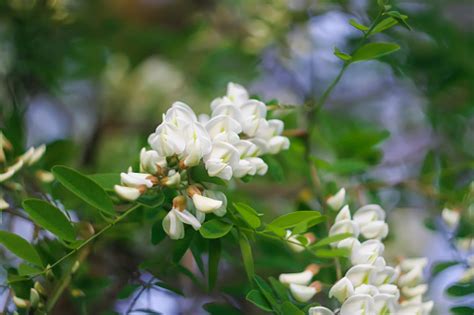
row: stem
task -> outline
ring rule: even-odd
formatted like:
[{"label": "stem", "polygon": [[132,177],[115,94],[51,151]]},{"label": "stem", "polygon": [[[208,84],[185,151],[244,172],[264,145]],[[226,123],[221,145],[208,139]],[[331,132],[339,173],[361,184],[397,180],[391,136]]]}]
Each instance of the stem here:
[{"label": "stem", "polygon": [[[117,218],[107,225],[101,230],[87,239],[76,248],[72,250],[64,256],[62,257],[51,265],[50,265],[42,271],[34,274],[29,275],[28,279],[32,279],[38,276],[42,275],[51,270],[56,266],[76,253],[94,240],[114,226],[125,218],[131,213],[141,206],[138,204],[129,209],[119,216]],[[20,280],[15,280],[8,282],[11,283],[24,281],[24,279],[18,279]]]}]

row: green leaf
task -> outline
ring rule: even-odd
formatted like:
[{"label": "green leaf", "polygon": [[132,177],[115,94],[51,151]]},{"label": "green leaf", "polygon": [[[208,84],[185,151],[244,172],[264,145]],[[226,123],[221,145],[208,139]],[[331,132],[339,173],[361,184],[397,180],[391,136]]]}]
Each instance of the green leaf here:
[{"label": "green leaf", "polygon": [[370,33],[370,35],[373,35],[384,31],[385,30],[390,28],[397,24],[398,24],[397,20],[391,17],[387,17],[381,21],[374,27]]},{"label": "green leaf", "polygon": [[474,294],[474,282],[470,282],[472,283],[457,283],[447,288],[446,293],[452,296],[465,296],[467,295]]},{"label": "green leaf", "polygon": [[314,252],[315,256],[321,258],[327,258],[344,257],[348,257],[350,252],[347,248],[334,248],[332,249],[319,249],[315,251]]},{"label": "green leaf", "polygon": [[0,230],[0,243],[6,248],[14,254],[20,258],[26,261],[39,266],[43,266],[43,263],[39,255],[33,246],[28,242],[24,239],[17,235],[9,232]]},{"label": "green leaf", "polygon": [[103,188],[98,185],[95,181],[73,169],[65,166],[54,166],[52,171],[56,179],[65,187],[81,199],[90,205],[99,210],[103,213],[110,216],[115,216],[115,211],[112,202]]},{"label": "green leaf", "polygon": [[318,211],[306,210],[308,211],[298,211],[291,213],[286,214],[276,218],[269,224],[275,227],[285,229],[293,227],[299,224],[303,221],[318,220],[325,220]]},{"label": "green leaf", "polygon": [[193,167],[188,170],[190,172],[192,179],[196,182],[205,182],[219,185],[226,186],[227,182],[217,177],[213,177],[209,176],[207,171],[204,166],[203,164]]},{"label": "green leaf", "polygon": [[210,240],[209,243],[209,248],[208,271],[208,280],[209,290],[212,291],[215,286],[217,279],[219,262],[221,254],[221,241],[218,239],[214,240]]},{"label": "green leaf", "polygon": [[97,173],[99,174],[94,174],[88,175],[88,177],[95,181],[100,186],[105,190],[108,191],[114,191],[114,186],[116,185],[120,185],[120,174],[118,173]]},{"label": "green leaf", "polygon": [[233,226],[233,225],[223,221],[219,219],[213,219],[204,223],[199,230],[200,233],[204,238],[209,239],[215,239],[220,238],[224,236],[229,233]]},{"label": "green leaf", "polygon": [[326,171],[342,175],[346,175],[364,172],[364,171],[368,169],[369,165],[365,162],[360,160],[352,159],[338,159],[332,163],[316,158],[312,158],[317,167]]},{"label": "green leaf", "polygon": [[156,245],[160,243],[166,236],[166,234],[163,229],[162,224],[162,220],[159,220],[152,225],[151,230],[151,243],[154,245]]},{"label": "green leaf", "polygon": [[27,276],[37,274],[42,272],[42,269],[36,266],[25,263],[20,263],[18,267],[18,274],[21,276]]},{"label": "green leaf", "polygon": [[289,300],[288,295],[288,289],[280,282],[274,278],[273,277],[269,277],[268,279],[273,289],[277,296],[281,301],[285,301]]},{"label": "green leaf", "polygon": [[254,263],[251,246],[247,237],[244,233],[239,233],[239,244],[241,251],[243,261],[245,270],[248,278],[250,282],[251,282],[254,277],[255,272],[254,269]]},{"label": "green leaf", "polygon": [[368,29],[369,31],[369,27],[368,27],[357,22],[355,19],[351,18],[349,21],[350,25],[351,25],[355,28],[363,32],[367,31]]},{"label": "green leaf", "polygon": [[135,284],[127,284],[119,291],[117,295],[117,299],[121,300],[129,298],[141,285]]},{"label": "green leaf", "polygon": [[273,312],[272,308],[266,300],[265,298],[259,290],[253,289],[247,294],[246,299],[257,307],[263,310],[269,312]]},{"label": "green leaf", "polygon": [[75,231],[71,223],[62,211],[49,203],[45,201],[37,199],[26,199],[22,204],[24,209],[32,220],[38,225],[54,234],[60,238],[67,241],[74,241],[76,237]]},{"label": "green leaf", "polygon": [[263,158],[265,162],[268,166],[268,172],[273,179],[278,182],[282,182],[285,178],[285,174],[282,166],[278,160],[271,156],[268,156],[268,155]]},{"label": "green leaf", "polygon": [[333,52],[335,56],[336,56],[342,60],[344,61],[348,61],[352,59],[352,56],[349,55],[340,51],[337,47],[335,47]]},{"label": "green leaf", "polygon": [[174,241],[174,245],[173,256],[173,262],[178,263],[184,255],[190,246],[194,236],[195,232],[191,229],[187,229],[185,233],[185,235],[183,239],[178,240]]},{"label": "green leaf", "polygon": [[339,234],[331,236],[324,238],[312,245],[311,244],[311,248],[315,248],[322,247],[328,245],[332,244],[331,243],[340,241],[353,236],[353,234],[351,233],[341,233],[343,234]]},{"label": "green leaf", "polygon": [[246,204],[242,203],[233,203],[234,207],[236,210],[249,225],[249,226],[253,228],[257,228],[261,225],[261,221],[259,217],[259,213],[253,209],[253,208]]},{"label": "green leaf", "polygon": [[432,269],[432,275],[435,276],[443,271],[448,268],[455,265],[459,264],[459,262],[453,261],[447,261],[443,262],[440,262],[435,264]]},{"label": "green leaf", "polygon": [[385,14],[390,16],[393,18],[404,27],[409,30],[411,31],[412,30],[411,26],[405,21],[408,19],[408,16],[404,15],[397,11],[390,11],[385,13]]},{"label": "green leaf", "polygon": [[378,58],[392,53],[400,49],[401,48],[397,44],[384,42],[375,42],[373,43],[369,43],[363,46],[356,51],[353,55],[352,62],[364,61]]},{"label": "green leaf", "polygon": [[272,307],[275,310],[279,309],[279,306],[273,294],[273,292],[271,288],[262,278],[257,275],[255,275],[253,280],[259,289],[262,294],[268,302]]},{"label": "green leaf", "polygon": [[146,207],[151,208],[156,208],[162,205],[165,199],[164,193],[160,190],[153,190],[151,193],[140,196],[136,201]]},{"label": "green leaf", "polygon": [[470,315],[474,314],[474,307],[468,306],[457,306],[450,309],[450,310],[453,315]]},{"label": "green leaf", "polygon": [[287,301],[282,304],[282,310],[283,314],[288,315],[304,315],[304,312],[302,311],[298,308],[292,303],[288,301]]},{"label": "green leaf", "polygon": [[164,282],[159,281],[152,284],[155,286],[157,286],[172,292],[178,295],[184,296],[184,294],[181,290],[170,285]]}]

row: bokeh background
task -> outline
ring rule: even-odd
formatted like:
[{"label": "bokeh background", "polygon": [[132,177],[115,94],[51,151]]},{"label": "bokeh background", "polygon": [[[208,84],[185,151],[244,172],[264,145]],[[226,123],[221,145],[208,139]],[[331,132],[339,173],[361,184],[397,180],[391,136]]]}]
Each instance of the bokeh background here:
[{"label": "bokeh background", "polygon": [[[318,98],[340,69],[341,61],[333,55],[334,46],[349,52],[361,34],[347,23],[351,17],[366,24],[377,12],[376,0],[261,0],[204,0],[200,1],[170,0],[0,0],[0,125],[11,133],[24,136],[26,143],[13,144],[26,147],[46,143],[50,145],[45,166],[60,163],[78,167],[86,172],[120,172],[138,160],[137,154],[161,119],[161,114],[176,100],[184,101],[198,112],[208,112],[211,99],[224,94],[228,81],[241,83],[263,100],[299,106]],[[321,176],[328,192],[334,192],[338,186],[345,186],[350,193],[352,209],[367,202],[378,202],[387,210],[392,233],[387,244],[387,256],[393,259],[402,256],[428,256],[431,263],[456,256],[445,234],[427,228],[426,217],[436,222],[443,207],[458,207],[474,175],[474,3],[468,0],[399,0],[391,3],[408,16],[412,31],[397,27],[375,37],[398,43],[403,49],[379,61],[355,64],[350,67],[321,113],[316,128],[317,156],[326,161],[338,163],[339,168],[322,167]],[[133,296],[111,305],[111,296],[122,288],[131,277],[141,277],[145,282],[149,274],[137,274],[137,265],[152,252],[156,260],[167,251],[150,245],[136,246],[140,239],[148,239],[150,231],[145,228],[126,237],[104,238],[90,265],[96,277],[82,287],[95,314],[126,310]],[[277,157],[269,175],[228,189],[232,200],[246,200],[270,218],[304,204],[311,206],[313,198],[306,188],[307,173],[303,163],[303,139],[294,137],[290,150]],[[182,298],[167,291],[153,290],[140,296],[136,306],[168,314],[199,314],[199,305],[214,299],[234,299],[229,296],[210,296],[190,282],[169,274],[168,278],[183,286],[190,297]],[[287,249],[261,241],[256,255],[257,273],[276,276],[290,265],[296,270],[308,264],[308,257],[296,257]],[[426,273],[437,314],[447,314],[450,305],[459,302],[445,297],[442,290],[462,272],[462,267],[434,278]],[[241,289],[243,279],[239,260],[228,256],[219,280],[222,291],[231,294]],[[304,121],[295,111],[282,111],[278,115],[286,121],[287,129],[305,129]],[[26,222],[16,219],[12,224],[14,230],[28,238],[32,233]],[[66,299],[62,306],[71,314],[81,313],[67,309],[73,302]],[[248,305],[248,313],[257,312]]]}]

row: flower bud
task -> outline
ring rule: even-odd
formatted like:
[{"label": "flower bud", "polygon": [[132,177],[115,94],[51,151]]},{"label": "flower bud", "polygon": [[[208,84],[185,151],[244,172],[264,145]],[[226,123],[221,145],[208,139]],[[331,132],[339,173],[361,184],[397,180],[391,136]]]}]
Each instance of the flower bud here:
[{"label": "flower bud", "polygon": [[10,169],[7,169],[5,173],[0,173],[0,183],[7,180],[12,177],[15,173],[15,171]]},{"label": "flower bud", "polygon": [[29,159],[29,160],[24,162],[28,164],[28,165],[32,165],[39,161],[44,154],[46,150],[46,146],[47,145],[43,144],[36,148],[35,148],[33,153]]},{"label": "flower bud", "polygon": [[428,289],[428,286],[425,284],[419,284],[419,285],[412,287],[402,287],[401,290],[402,294],[406,297],[408,298],[412,298],[416,296],[420,296],[426,293]]},{"label": "flower bud", "polygon": [[47,183],[51,183],[55,179],[54,175],[50,172],[42,170],[37,170],[35,174],[38,179],[42,182]]},{"label": "flower bud", "polygon": [[8,209],[10,205],[5,201],[3,197],[0,197],[0,211],[3,210]]},{"label": "flower bud", "polygon": [[453,210],[446,208],[444,208],[442,212],[442,218],[445,223],[448,227],[452,229],[456,228],[459,223],[460,218],[460,214],[459,211]]},{"label": "flower bud", "polygon": [[37,308],[38,305],[40,301],[40,297],[38,291],[37,291],[33,288],[31,288],[30,291],[30,300],[31,306],[33,309]]},{"label": "flower bud", "polygon": [[339,212],[336,217],[335,220],[335,222],[337,222],[345,220],[351,220],[351,216],[349,206],[347,205],[345,205]]},{"label": "flower bud", "polygon": [[34,284],[34,288],[37,292],[43,296],[47,296],[47,294],[46,289],[42,286],[40,282],[36,281]]},{"label": "flower bud", "polygon": [[80,266],[80,262],[77,260],[76,260],[73,265],[71,269],[71,273],[73,274],[76,273]]},{"label": "flower bud", "polygon": [[329,292],[329,297],[335,297],[339,302],[343,303],[347,298],[353,294],[354,294],[354,288],[352,284],[347,277],[343,277],[332,286]]},{"label": "flower bud", "polygon": [[341,208],[344,203],[345,197],[346,192],[344,188],[341,188],[336,194],[329,197],[326,202],[330,207],[332,210],[337,211]]},{"label": "flower bud", "polygon": [[133,201],[139,198],[141,194],[142,193],[140,189],[132,187],[128,187],[119,185],[114,185],[114,189],[117,195],[124,200]]},{"label": "flower bud", "polygon": [[31,306],[30,302],[28,300],[22,299],[16,296],[13,296],[13,301],[15,305],[19,308],[23,308],[25,309]]}]

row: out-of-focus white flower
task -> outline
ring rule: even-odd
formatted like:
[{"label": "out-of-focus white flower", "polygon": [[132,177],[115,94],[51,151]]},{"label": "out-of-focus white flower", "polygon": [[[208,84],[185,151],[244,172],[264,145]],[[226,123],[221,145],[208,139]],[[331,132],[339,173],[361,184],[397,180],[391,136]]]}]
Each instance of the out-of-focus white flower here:
[{"label": "out-of-focus white flower", "polygon": [[423,278],[423,271],[422,267],[418,266],[415,266],[415,267],[407,272],[400,275],[398,279],[398,284],[400,287],[411,286],[417,285]]},{"label": "out-of-focus white flower", "polygon": [[338,211],[343,206],[345,199],[345,197],[346,193],[345,188],[341,188],[336,194],[329,197],[326,202],[330,207],[333,210]]},{"label": "out-of-focus white flower", "polygon": [[283,150],[287,150],[290,146],[290,142],[288,138],[283,136],[274,136],[269,140],[268,145],[268,153],[272,154],[276,154]]},{"label": "out-of-focus white flower", "polygon": [[[297,253],[301,252],[305,249],[307,245],[312,244],[316,239],[313,233],[307,233],[303,235],[295,235],[289,230],[287,230],[285,238],[289,241],[287,243],[291,250],[292,250]],[[304,244],[300,241],[301,237],[305,238]]]},{"label": "out-of-focus white flower", "polygon": [[336,242],[338,248],[346,248],[350,250],[351,252],[361,245],[360,241],[356,238],[354,237],[351,237],[347,238],[338,242]]},{"label": "out-of-focus white flower", "polygon": [[446,225],[452,229],[456,228],[459,223],[460,217],[460,212],[458,211],[447,208],[444,208],[442,211],[442,218]]},{"label": "out-of-focus white flower", "polygon": [[23,160],[21,159],[19,159],[16,163],[12,165],[7,168],[7,172],[9,171],[13,171],[15,173],[19,171],[24,165],[25,164]]},{"label": "out-of-focus white flower", "polygon": [[337,222],[345,220],[351,220],[351,216],[349,206],[347,205],[345,205],[339,212],[336,217],[335,220],[335,222]]},{"label": "out-of-focus white flower", "polygon": [[351,261],[353,265],[362,264],[370,264],[374,263],[377,258],[383,253],[384,249],[384,245],[380,241],[376,240],[368,240],[360,244],[362,245],[353,249],[351,255]]},{"label": "out-of-focus white flower", "polygon": [[379,220],[377,221],[369,222],[365,224],[360,227],[360,231],[363,236],[368,239],[381,239],[385,238],[388,234],[388,224],[383,221]]},{"label": "out-of-focus white flower", "polygon": [[9,204],[7,203],[3,197],[0,197],[0,210],[4,210],[9,208]]},{"label": "out-of-focus white flower", "polygon": [[165,233],[168,234],[171,239],[179,239],[183,238],[185,233],[184,228],[184,224],[191,225],[195,230],[199,230],[201,224],[195,216],[185,209],[186,201],[184,196],[178,196],[173,199],[173,207],[164,218],[162,223]]},{"label": "out-of-focus white flower", "polygon": [[296,284],[290,284],[290,291],[292,295],[295,299],[296,300],[302,303],[304,303],[308,301],[317,293],[321,290],[321,286],[319,282],[315,282],[308,286]]},{"label": "out-of-focus white flower", "polygon": [[400,297],[400,291],[398,287],[396,285],[392,284],[383,284],[377,287],[380,293],[393,295],[397,301]]},{"label": "out-of-focus white flower", "polygon": [[220,141],[222,142],[215,142],[213,143],[211,152],[204,157],[205,166],[210,176],[216,176],[221,178],[225,180],[230,180],[232,176],[233,172],[233,168],[237,167],[239,162],[239,154],[236,148],[228,143]]},{"label": "out-of-focus white flower", "polygon": [[129,187],[120,185],[116,185],[115,184],[114,189],[117,195],[124,200],[133,201],[139,198],[142,193],[143,192],[139,189],[134,187]]},{"label": "out-of-focus white flower", "polygon": [[321,306],[317,306],[315,307],[311,307],[308,311],[308,315],[334,315],[334,312],[331,310],[325,307]]},{"label": "out-of-focus white flower", "polygon": [[0,182],[6,181],[7,180],[12,177],[15,173],[15,171],[10,169],[7,169],[4,173],[0,173]]},{"label": "out-of-focus white flower", "polygon": [[347,298],[354,294],[354,288],[351,282],[348,278],[344,277],[343,277],[332,286],[329,292],[329,298],[334,297],[339,300],[339,302],[343,303]]},{"label": "out-of-focus white flower", "polygon": [[185,137],[183,133],[183,129],[180,129],[170,122],[163,121],[157,128],[155,132],[151,134],[148,138],[148,142],[153,149],[158,152],[159,156],[166,157],[175,155],[179,155],[184,152],[186,145],[186,141]]},{"label": "out-of-focus white flower", "polygon": [[359,264],[361,265],[356,265],[352,267],[347,271],[345,276],[350,280],[353,286],[353,287],[357,287],[362,284],[367,284],[371,283],[372,278],[375,271],[375,267],[373,265],[367,264]]},{"label": "out-of-focus white flower", "polygon": [[401,307],[397,310],[397,315],[429,315],[431,312],[434,304],[432,300],[424,303],[401,303]]},{"label": "out-of-focus white flower", "polygon": [[[474,250],[474,239],[470,237],[463,237],[461,238],[457,238],[456,241],[456,246],[465,251],[470,251]],[[0,181],[1,183],[1,179]]]},{"label": "out-of-focus white flower", "polygon": [[41,181],[45,183],[49,183],[53,182],[55,178],[53,174],[50,172],[43,170],[37,170],[35,174],[37,178]]},{"label": "out-of-focus white flower", "polygon": [[426,267],[428,263],[428,259],[425,257],[421,257],[419,258],[407,258],[402,260],[400,264],[401,271],[403,272],[407,272],[415,268],[420,268],[421,270],[425,268]]},{"label": "out-of-focus white flower", "polygon": [[0,131],[0,163],[4,162],[5,160],[5,156],[4,149],[11,150],[12,148],[12,146],[8,139],[4,136],[3,132]]},{"label": "out-of-focus white flower", "polygon": [[385,211],[378,205],[374,204],[370,204],[362,207],[357,210],[353,216],[353,220],[362,227],[363,226],[368,223],[375,221],[384,221],[385,219]]},{"label": "out-of-focus white flower", "polygon": [[363,294],[356,294],[358,295],[353,295],[346,300],[343,304],[340,311],[340,315],[357,315],[370,314],[374,314],[375,307],[373,298],[369,295]]},{"label": "out-of-focus white flower", "polygon": [[34,151],[30,158],[26,161],[24,162],[28,165],[32,165],[34,164],[41,159],[44,154],[46,150],[46,146],[47,145],[43,144],[34,149]]},{"label": "out-of-focus white flower", "polygon": [[354,237],[358,237],[359,233],[359,229],[357,225],[354,221],[350,220],[342,220],[338,222],[337,222],[331,227],[329,232],[329,236],[338,235],[336,234],[350,233],[354,235]]},{"label": "out-of-focus white flower", "polygon": [[286,285],[293,284],[305,285],[309,284],[314,275],[312,271],[310,270],[305,270],[305,271],[297,273],[286,273],[280,274],[279,279],[280,282]]},{"label": "out-of-focus white flower", "polygon": [[373,296],[374,304],[374,310],[376,315],[392,314],[396,314],[396,310],[398,305],[397,301],[393,295],[386,294],[380,293],[382,294],[377,294]]},{"label": "out-of-focus white flower", "polygon": [[165,157],[159,156],[158,152],[154,150],[147,150],[143,147],[140,152],[140,172],[145,172],[151,174],[157,174],[158,170],[158,168],[162,169],[166,167],[167,166],[167,162]]},{"label": "out-of-focus white flower", "polygon": [[461,276],[459,281],[461,282],[468,283],[474,280],[474,267],[471,267],[469,268],[463,272]]},{"label": "out-of-focus white flower", "polygon": [[425,284],[419,284],[419,285],[412,287],[402,287],[401,290],[402,294],[406,297],[408,298],[412,298],[416,296],[421,296],[427,292],[428,288],[429,287]]}]

